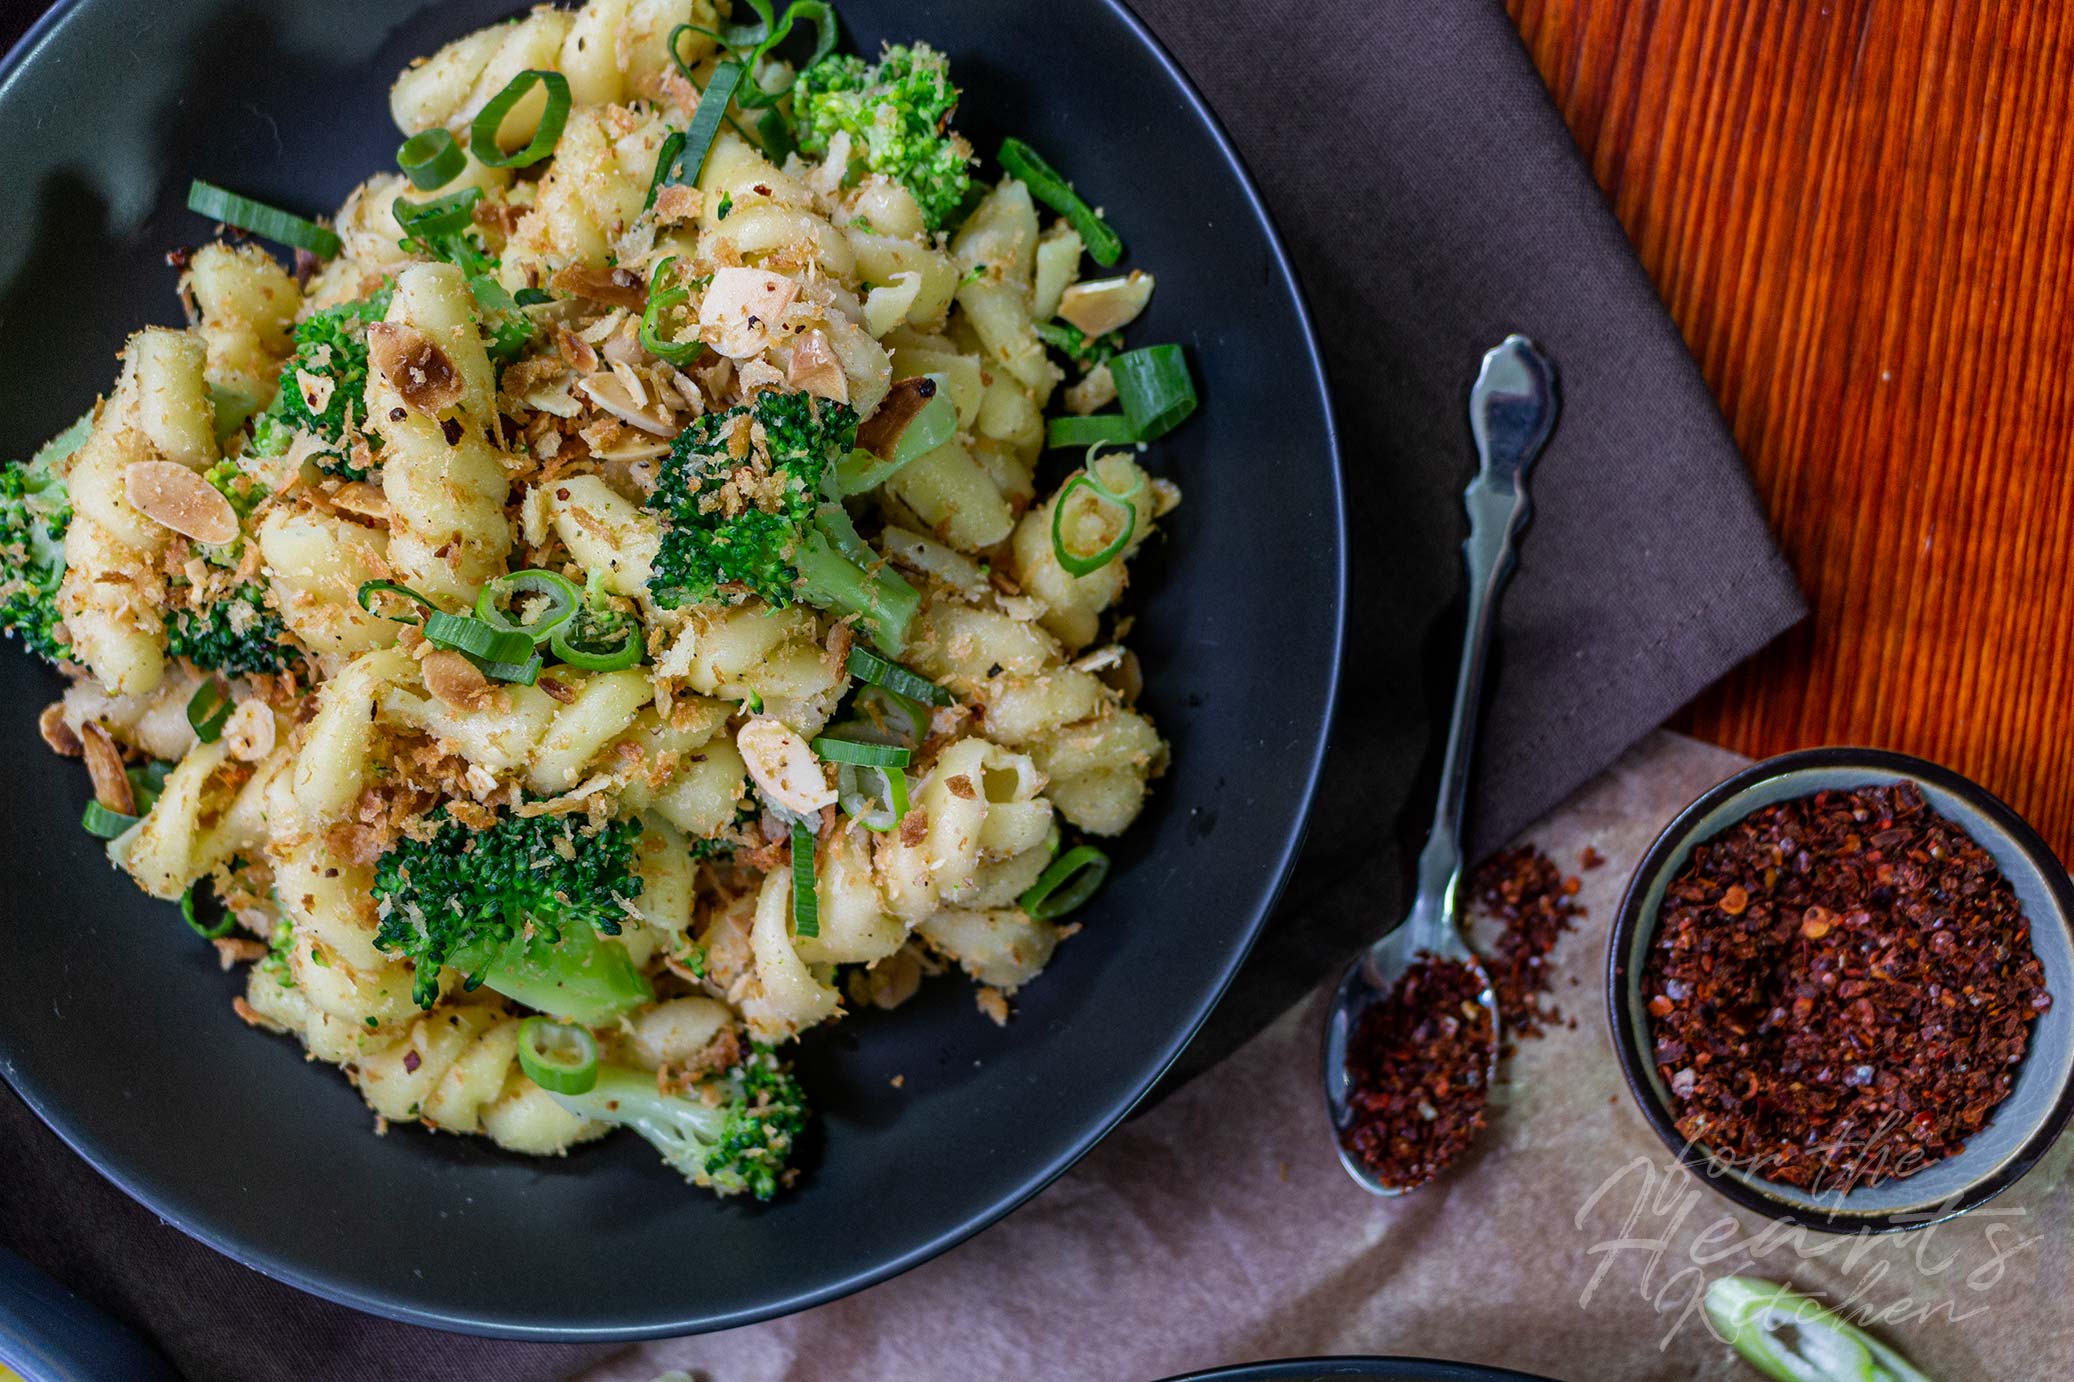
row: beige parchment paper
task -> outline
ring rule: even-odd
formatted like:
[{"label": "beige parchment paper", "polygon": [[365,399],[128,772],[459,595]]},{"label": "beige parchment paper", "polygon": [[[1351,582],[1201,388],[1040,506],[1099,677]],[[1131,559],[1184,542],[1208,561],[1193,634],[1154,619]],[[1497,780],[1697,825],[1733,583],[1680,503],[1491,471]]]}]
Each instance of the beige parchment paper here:
[{"label": "beige parchment paper", "polygon": [[[1940,1380],[2074,1378],[2074,1206],[2070,1206],[2071,1137],[2001,1198],[1949,1225],[1884,1238],[1791,1233],[1731,1204],[1672,1161],[1629,1100],[1605,1029],[1603,977],[1607,931],[1629,871],[1665,821],[1743,760],[1686,738],[1659,732],[1525,836],[1582,879],[1588,918],[1554,950],[1555,998],[1573,1022],[1520,1045],[1494,1094],[1492,1125],[1465,1163],[1413,1196],[1380,1202],[1355,1189],[1337,1164],[1321,1110],[1316,1071],[1322,990],[1225,1063],[1111,1136],[1066,1177],[998,1226],[900,1278],[808,1313],[720,1334],[642,1344],[590,1372],[586,1382],[644,1382],[674,1368],[707,1382],[815,1382],[819,1379],[1144,1379],[1263,1358],[1342,1353],[1408,1354],[1501,1365],[1568,1381],[1756,1378],[1708,1330],[1697,1303],[1706,1280],[1732,1271],[1788,1280],[1848,1306]],[[1608,862],[1580,873],[1577,860],[1589,844]]]}]

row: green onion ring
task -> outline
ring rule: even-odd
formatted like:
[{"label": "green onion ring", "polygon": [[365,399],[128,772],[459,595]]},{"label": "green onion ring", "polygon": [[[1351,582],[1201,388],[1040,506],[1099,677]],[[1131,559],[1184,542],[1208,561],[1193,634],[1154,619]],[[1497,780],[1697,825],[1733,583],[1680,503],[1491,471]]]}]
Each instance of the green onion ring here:
[{"label": "green onion ring", "polygon": [[860,647],[852,647],[847,659],[847,671],[861,680],[916,701],[947,707],[954,704],[954,697],[947,689],[900,665]]},{"label": "green onion ring", "polygon": [[1151,441],[1172,430],[1194,412],[1199,400],[1181,347],[1174,344],[1161,344],[1119,353],[1108,362],[1122,408],[1138,441]]},{"label": "green onion ring", "polygon": [[[577,617],[555,631],[550,640],[551,652],[566,664],[591,672],[611,672],[638,665],[645,655],[645,642],[639,621],[629,616],[615,616],[609,620],[595,618],[580,612]],[[617,647],[601,648],[602,640],[616,631],[622,635]]]},{"label": "green onion ring", "polygon": [[426,615],[423,627],[425,639],[438,646],[461,652],[485,663],[521,665],[532,656],[534,642],[527,633],[501,630],[471,616],[451,614],[435,610]]},{"label": "green onion ring", "polygon": [[[573,102],[567,80],[560,72],[542,69],[526,69],[513,76],[504,88],[481,108],[470,125],[470,152],[485,166],[499,168],[521,168],[530,166],[550,156],[562,133]],[[536,83],[545,86],[546,104],[530,143],[511,154],[504,154],[495,139],[503,120]]]},{"label": "green onion ring", "polygon": [[1111,868],[1111,861],[1104,851],[1092,846],[1081,845],[1063,854],[1046,867],[1034,884],[1016,899],[1018,907],[1035,920],[1054,920],[1081,907],[1102,884]]},{"label": "green onion ring", "polygon": [[107,809],[97,801],[90,801],[84,811],[81,823],[86,832],[100,839],[114,839],[136,825],[140,817],[127,815]]},{"label": "green onion ring", "polygon": [[234,708],[232,700],[218,681],[211,677],[197,687],[186,706],[186,719],[202,744],[209,744],[217,741]]},{"label": "green onion ring", "polygon": [[824,735],[811,740],[811,748],[823,761],[877,768],[906,767],[911,761],[911,751],[906,747],[871,743]]},{"label": "green onion ring", "polygon": [[470,187],[455,193],[421,202],[398,198],[392,205],[393,218],[406,235],[423,242],[466,230],[473,223],[473,210],[483,197],[482,189]]},{"label": "green onion ring", "polygon": [[668,256],[657,263],[651,277],[648,300],[643,311],[638,331],[640,345],[652,355],[680,368],[694,361],[705,349],[703,342],[696,339],[680,342],[664,337],[663,312],[689,303],[690,291],[687,287],[663,288],[665,274],[676,261],[677,256]]},{"label": "green onion ring", "polygon": [[343,245],[335,232],[313,222],[199,179],[191,182],[187,203],[189,210],[220,222],[325,258],[336,257]]},{"label": "green onion ring", "polygon": [[1090,257],[1104,267],[1113,266],[1121,256],[1122,244],[1115,232],[1073,189],[1071,185],[1032,148],[1021,140],[1011,138],[1003,141],[999,156],[1002,168],[1025,184],[1032,196],[1065,216],[1078,232]]},{"label": "green onion ring", "polygon": [[488,679],[503,682],[531,686],[535,684],[544,664],[537,654],[530,656],[523,662],[501,662],[464,654]]},{"label": "green onion ring", "polygon": [[[576,586],[558,573],[540,569],[523,569],[495,579],[483,586],[476,603],[476,618],[500,633],[518,633],[528,636],[535,647],[548,641],[555,631],[576,616],[582,597]],[[538,597],[547,600],[547,610],[537,618],[526,620],[515,619],[507,606],[522,597]]]},{"label": "green onion ring", "polygon": [[793,889],[792,904],[794,935],[804,938],[814,938],[819,936],[818,911],[815,871],[815,834],[803,821],[795,820],[791,828],[792,876]]},{"label": "green onion ring", "polygon": [[226,908],[218,921],[211,925],[204,925],[198,918],[196,912],[196,893],[204,884],[199,880],[187,888],[180,900],[180,910],[187,925],[198,935],[205,939],[213,940],[228,935],[236,924],[236,916]]},{"label": "green onion ring", "polygon": [[[906,772],[900,767],[873,767],[842,763],[838,767],[839,801],[846,814],[874,832],[883,833],[897,827],[908,813],[910,805]],[[863,784],[867,775],[876,776],[884,790],[877,793],[869,792]]]},{"label": "green onion ring", "polygon": [[1124,445],[1135,443],[1139,439],[1128,418],[1119,413],[1051,418],[1047,423],[1046,448],[1074,448],[1097,444]]},{"label": "green onion ring", "polygon": [[519,1027],[518,1054],[522,1071],[533,1083],[552,1093],[578,1096],[596,1087],[599,1059],[596,1039],[583,1027],[536,1015],[523,1020]]},{"label": "green onion ring", "polygon": [[[377,579],[365,582],[358,588],[356,599],[362,610],[376,614],[372,601],[376,595],[383,593],[399,594],[413,601],[427,610],[436,612],[436,607],[427,597],[397,582]],[[395,622],[413,624],[421,622],[414,618],[394,616],[382,616]]]},{"label": "green onion ring", "polygon": [[449,183],[466,168],[466,153],[446,128],[434,127],[414,134],[404,141],[397,151],[396,162],[414,187],[422,191],[432,191]]},{"label": "green onion ring", "polygon": [[[1079,471],[1070,478],[1054,500],[1051,533],[1054,556],[1061,568],[1076,578],[1084,577],[1108,564],[1123,552],[1136,532],[1137,511],[1129,496],[1121,496],[1108,489],[1090,469]],[[1074,492],[1084,486],[1103,503],[1121,508],[1127,518],[1119,535],[1097,552],[1085,555],[1073,553],[1066,544],[1062,527],[1068,503]]]}]

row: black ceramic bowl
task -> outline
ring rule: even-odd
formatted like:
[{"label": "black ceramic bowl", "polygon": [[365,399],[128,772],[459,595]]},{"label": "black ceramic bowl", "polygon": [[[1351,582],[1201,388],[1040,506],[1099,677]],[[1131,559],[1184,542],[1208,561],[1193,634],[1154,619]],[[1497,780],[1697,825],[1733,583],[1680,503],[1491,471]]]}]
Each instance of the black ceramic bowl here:
[{"label": "black ceramic bowl", "polygon": [[[2074,884],[2043,840],[2005,804],[1975,783],[1933,763],[1888,751],[1858,748],[1826,748],[1794,752],[1753,765],[1710,790],[1677,816],[1645,855],[1629,884],[1613,928],[1608,955],[1608,1018],[1624,1077],[1646,1120],[1683,1164],[1733,1201],[1777,1219],[1835,1232],[1888,1232],[1925,1226],[1976,1207],[2015,1183],[2049,1148],[2074,1111]],[[1684,866],[1693,848],[1761,807],[1828,789],[1847,789],[1907,780],[1917,784],[1931,808],[1960,827],[1992,855],[2023,906],[2054,1003],[2034,1024],[2013,1091],[1961,1153],[1908,1176],[1848,1191],[1812,1193],[1727,1166],[1687,1142],[1674,1124],[1671,1096],[1654,1064],[1640,980],[1666,886]]]},{"label": "black ceramic bowl", "polygon": [[[968,95],[958,123],[984,151],[1012,131],[1049,153],[1110,215],[1160,289],[1136,339],[1185,342],[1201,383],[1203,410],[1152,455],[1186,493],[1132,582],[1149,708],[1173,743],[1173,765],[1076,936],[999,1030],[976,1012],[969,985],[944,980],[895,1015],[862,1015],[804,1046],[801,1072],[822,1119],[800,1187],[769,1207],[720,1202],[684,1186],[638,1138],[619,1136],[558,1161],[505,1156],[479,1141],[403,1129],[374,1137],[369,1112],[334,1069],[306,1063],[292,1042],[248,1032],[229,1008],[238,987],[170,909],[140,896],[75,825],[88,794],[84,774],[41,749],[33,720],[59,683],[12,647],[0,659],[0,730],[15,765],[0,840],[8,952],[0,971],[0,1069],[61,1136],[118,1185],[188,1233],[290,1284],[372,1311],[450,1329],[554,1339],[642,1337],[736,1325],[821,1302],[915,1265],[995,1220],[1069,1167],[1142,1096],[1208,1014],[1261,927],[1297,846],[1333,706],[1344,595],[1344,519],[1325,382],[1296,283],[1249,178],[1193,88],[1132,16],[1106,0],[843,0],[845,41],[860,49],[919,35],[945,48]],[[9,346],[0,375],[0,449],[24,455],[110,385],[123,336],[141,322],[180,320],[166,252],[209,233],[181,204],[194,175],[291,208],[326,209],[396,152],[385,90],[405,61],[523,7],[517,0],[160,0],[146,13],[119,0],[74,0],[36,27],[0,76],[0,313]]]}]

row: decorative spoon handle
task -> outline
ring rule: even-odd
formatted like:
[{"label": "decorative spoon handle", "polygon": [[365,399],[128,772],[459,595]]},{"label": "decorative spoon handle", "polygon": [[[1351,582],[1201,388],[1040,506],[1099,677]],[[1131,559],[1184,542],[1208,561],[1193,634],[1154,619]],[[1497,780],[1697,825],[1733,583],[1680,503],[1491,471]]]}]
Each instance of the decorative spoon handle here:
[{"label": "decorative spoon handle", "polygon": [[1419,861],[1418,890],[1410,918],[1424,945],[1438,953],[1454,934],[1454,897],[1462,863],[1460,832],[1468,781],[1473,730],[1481,705],[1484,673],[1501,589],[1515,566],[1515,539],[1531,513],[1526,475],[1553,430],[1558,404],[1554,366],[1527,337],[1516,334],[1486,353],[1469,398],[1470,423],[1481,466],[1463,496],[1471,528],[1462,548],[1468,573],[1468,604],[1464,641],[1433,824]]}]

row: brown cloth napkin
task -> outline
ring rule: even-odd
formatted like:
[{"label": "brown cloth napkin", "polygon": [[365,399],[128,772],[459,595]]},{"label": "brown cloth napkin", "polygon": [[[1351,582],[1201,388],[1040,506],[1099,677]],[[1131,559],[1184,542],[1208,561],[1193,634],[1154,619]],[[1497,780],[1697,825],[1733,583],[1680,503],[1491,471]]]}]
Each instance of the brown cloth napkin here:
[{"label": "brown cloth napkin", "polygon": [[[1354,544],[1354,592],[1344,709],[1305,855],[1266,940],[1176,1075],[1205,1070],[1309,991],[1404,900],[1402,836],[1415,843],[1426,794],[1419,777],[1456,652],[1461,490],[1470,466],[1463,402],[1480,353],[1513,329],[1531,333],[1559,362],[1566,401],[1562,426],[1534,478],[1536,512],[1509,595],[1472,811],[1471,846],[1495,844],[1550,807],[1704,686],[1804,612],[1721,419],[1625,239],[1594,187],[1500,6],[1492,0],[1408,4],[1337,0],[1204,7],[1181,0],[1141,0],[1139,10],[1206,92],[1262,184],[1311,296],[1339,397]],[[546,1379],[572,1373],[599,1350],[475,1341],[357,1316],[254,1275],[161,1224],[79,1163],[10,1095],[0,1098],[0,1240],[154,1338],[192,1379]],[[0,29],[26,25],[33,13],[0,2]]]}]

